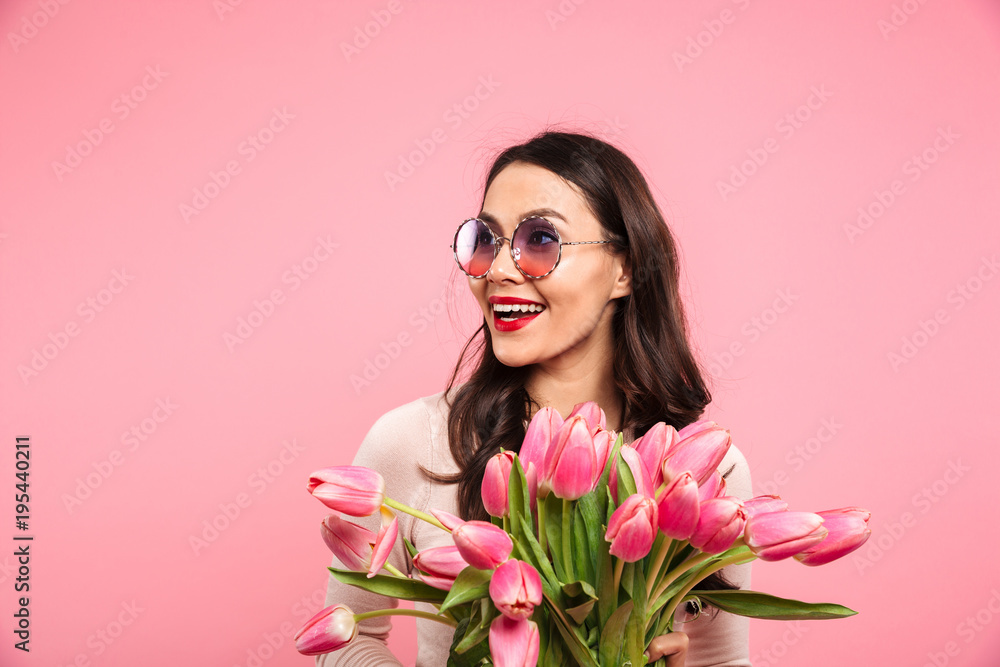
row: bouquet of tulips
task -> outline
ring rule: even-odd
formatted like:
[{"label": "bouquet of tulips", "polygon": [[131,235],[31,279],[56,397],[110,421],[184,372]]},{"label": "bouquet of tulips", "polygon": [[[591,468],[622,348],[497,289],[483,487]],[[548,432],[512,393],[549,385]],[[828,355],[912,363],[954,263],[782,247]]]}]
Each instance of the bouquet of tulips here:
[{"label": "bouquet of tulips", "polygon": [[[759,496],[745,502],[726,494],[726,482],[717,469],[730,447],[730,432],[711,421],[701,420],[678,431],[661,422],[629,445],[605,429],[605,415],[595,402],[578,404],[566,421],[551,407],[539,410],[529,424],[519,454],[503,450],[487,463],[481,496],[492,521],[464,521],[445,512],[422,513],[386,497],[382,477],[367,468],[340,466],[314,472],[307,489],[332,510],[352,516],[382,515],[382,526],[377,534],[333,514],[323,520],[324,541],[348,569],[329,568],[338,580],[387,596],[433,603],[436,613],[394,608],[356,614],[341,604],[319,611],[296,635],[297,650],[308,655],[330,652],[346,645],[357,635],[357,622],[376,615],[405,614],[430,618],[455,627],[448,666],[494,665],[498,667],[577,664],[587,667],[645,665],[645,650],[653,638],[671,631],[677,606],[690,601],[699,609],[706,604],[737,615],[784,620],[839,618],[856,613],[840,605],[805,603],[746,590],[697,590],[699,582],[728,565],[793,557],[805,565],[825,564],[860,547],[868,537],[869,512],[855,507],[816,513],[790,511],[778,496]],[[406,540],[417,578],[408,577],[385,561],[399,533],[393,510],[406,512],[451,533],[454,545],[418,551]]]}]

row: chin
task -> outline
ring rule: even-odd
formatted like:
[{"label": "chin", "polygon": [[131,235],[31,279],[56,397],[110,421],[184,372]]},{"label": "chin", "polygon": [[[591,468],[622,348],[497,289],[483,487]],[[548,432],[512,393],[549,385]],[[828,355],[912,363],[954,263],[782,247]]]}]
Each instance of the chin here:
[{"label": "chin", "polygon": [[501,349],[498,350],[496,346],[494,346],[493,351],[496,358],[504,365],[510,367],[521,367],[532,363],[522,354],[516,354],[506,353]]}]

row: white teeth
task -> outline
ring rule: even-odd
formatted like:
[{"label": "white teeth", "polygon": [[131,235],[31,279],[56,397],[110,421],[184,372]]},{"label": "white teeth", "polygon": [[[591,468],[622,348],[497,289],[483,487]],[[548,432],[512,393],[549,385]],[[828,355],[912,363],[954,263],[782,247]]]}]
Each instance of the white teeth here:
[{"label": "white teeth", "polygon": [[545,306],[538,304],[494,304],[493,307],[494,312],[539,312],[543,310]]}]

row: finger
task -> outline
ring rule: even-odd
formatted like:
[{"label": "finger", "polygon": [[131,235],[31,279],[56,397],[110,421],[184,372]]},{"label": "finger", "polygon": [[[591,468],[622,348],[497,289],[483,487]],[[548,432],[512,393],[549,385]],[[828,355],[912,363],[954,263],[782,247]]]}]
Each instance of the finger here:
[{"label": "finger", "polygon": [[689,639],[684,632],[675,632],[653,638],[647,650],[649,662],[653,662],[662,657],[666,658],[666,667],[684,667]]}]

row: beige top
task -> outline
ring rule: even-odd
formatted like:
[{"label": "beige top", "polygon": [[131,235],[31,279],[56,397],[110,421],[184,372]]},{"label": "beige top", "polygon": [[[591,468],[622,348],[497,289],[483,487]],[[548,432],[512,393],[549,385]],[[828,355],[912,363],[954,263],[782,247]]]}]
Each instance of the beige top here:
[{"label": "beige top", "polygon": [[[387,496],[420,510],[439,509],[458,515],[456,485],[432,483],[421,474],[418,463],[435,472],[458,472],[448,446],[447,427],[448,408],[441,392],[390,410],[376,421],[363,441],[353,463],[372,468],[384,476]],[[684,610],[678,610],[674,629],[688,633],[690,641],[686,667],[749,667],[749,620],[720,611],[713,615],[705,614],[689,623],[681,623]],[[387,616],[361,622],[358,637],[348,647],[315,658],[317,667],[377,667],[402,665],[385,645],[392,622]],[[423,619],[416,619],[418,653],[416,667],[445,667],[453,630],[446,625]],[[326,605],[345,603],[354,613],[398,606],[397,600],[339,583],[330,575]],[[452,543],[449,533],[402,513],[397,513],[400,532],[420,550]],[[751,498],[751,481],[746,459],[733,445],[719,468],[724,471],[735,463],[735,468],[727,479],[727,493],[742,499]],[[722,572],[728,580],[743,588],[749,587],[750,564],[726,567]],[[412,575],[414,568],[399,539],[388,560],[399,570]],[[355,520],[375,531],[378,527],[379,519],[377,515]],[[415,603],[416,608],[434,612],[431,604]],[[334,556],[333,567],[343,567]]]}]

